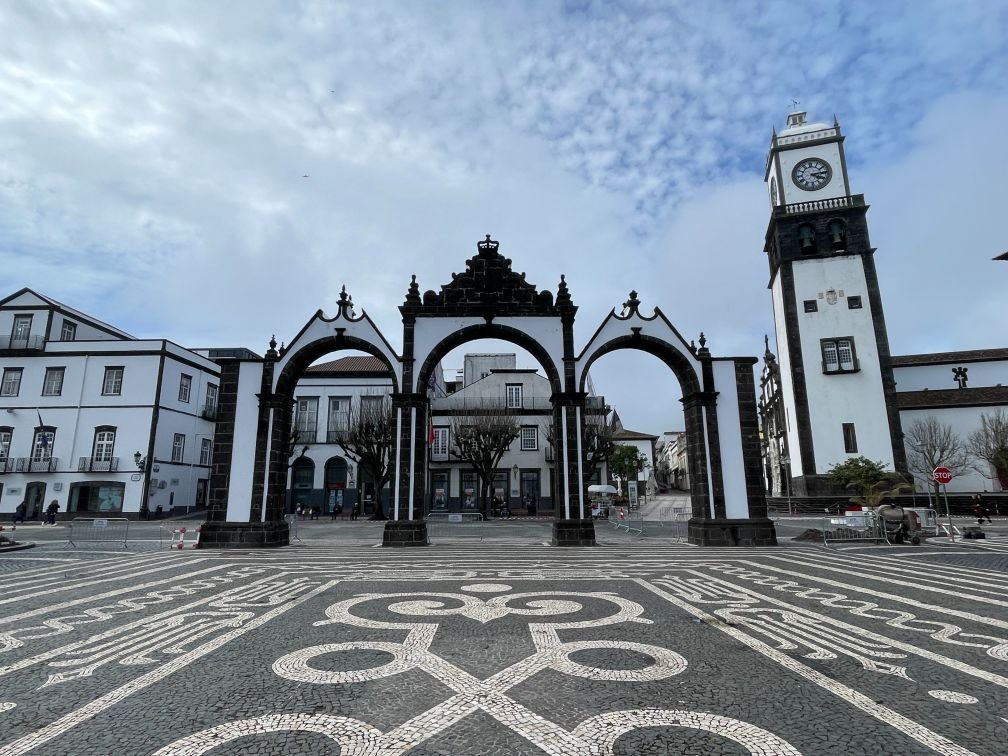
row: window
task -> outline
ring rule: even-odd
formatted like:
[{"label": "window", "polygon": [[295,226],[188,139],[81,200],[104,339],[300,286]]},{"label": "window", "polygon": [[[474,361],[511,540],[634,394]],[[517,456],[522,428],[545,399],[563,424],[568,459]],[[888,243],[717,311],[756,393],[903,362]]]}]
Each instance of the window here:
[{"label": "window", "polygon": [[95,431],[92,456],[94,462],[110,462],[112,459],[116,433],[115,427],[97,427]]},{"label": "window", "polygon": [[506,384],[506,404],[507,408],[522,408],[522,384]]},{"label": "window", "polygon": [[538,426],[525,426],[521,428],[521,451],[533,451],[538,449]]},{"label": "window", "polygon": [[314,441],[317,427],[318,397],[303,397],[297,399],[297,407],[295,423],[295,428],[299,435],[298,442],[303,443]]},{"label": "window", "polygon": [[861,296],[847,296],[848,309],[862,309],[862,301]]},{"label": "window", "polygon": [[328,439],[330,443],[337,441],[340,434],[349,430],[349,419],[350,397],[329,397],[328,422]]},{"label": "window", "polygon": [[363,418],[369,418],[374,419],[383,415],[385,411],[385,397],[381,395],[363,395],[360,399],[361,414]]},{"label": "window", "polygon": [[842,426],[844,442],[845,452],[849,454],[854,454],[858,452],[856,438],[855,427],[853,423],[843,423]]},{"label": "window", "polygon": [[61,396],[65,371],[65,367],[53,367],[51,368],[46,368],[42,393],[43,396]]},{"label": "window", "polygon": [[178,398],[180,402],[189,403],[190,399],[191,386],[192,382],[192,376],[185,374],[181,374],[180,379]]},{"label": "window", "polygon": [[62,324],[61,333],[61,341],[74,341],[76,337],[76,331],[77,325],[69,320],[64,320]]},{"label": "window", "polygon": [[19,395],[20,386],[23,368],[4,368],[2,383],[0,386],[0,396],[10,396],[15,397]]},{"label": "window", "polygon": [[845,247],[846,235],[846,226],[841,220],[833,220],[828,225],[828,231],[831,243],[834,249],[842,249]]},{"label": "window", "polygon": [[102,391],[102,395],[121,395],[124,369],[122,366],[117,367],[105,367]]},{"label": "window", "polygon": [[55,433],[55,428],[40,428],[35,431],[32,448],[32,461],[36,462],[50,460],[52,456],[52,451]]},{"label": "window", "polygon": [[804,306],[804,312],[809,313],[817,312],[818,309],[816,300],[804,300],[803,304]]},{"label": "window", "polygon": [[210,466],[212,458],[212,439],[206,438],[201,439],[200,460],[200,465],[205,466]]},{"label": "window", "polygon": [[13,429],[9,427],[4,428],[0,428],[0,459],[7,459],[9,455],[12,438]]},{"label": "window", "polygon": [[172,450],[172,462],[180,463],[183,462],[184,457],[185,439],[185,435],[180,433],[174,434]]},{"label": "window", "polygon": [[12,334],[12,341],[27,341],[29,337],[31,329],[32,315],[15,315],[14,318]]},{"label": "window", "polygon": [[821,341],[823,373],[836,373],[855,372],[859,369],[856,358],[853,339],[847,338],[825,339]]},{"label": "window", "polygon": [[801,225],[798,230],[798,242],[802,252],[809,253],[815,252],[815,231],[813,227],[809,225]]},{"label": "window", "polygon": [[447,460],[449,453],[449,427],[436,427],[433,429],[434,437],[432,448],[432,458],[439,460]]},{"label": "window", "polygon": [[212,419],[216,417],[218,396],[218,385],[208,383],[206,389],[206,397],[203,415],[205,418]]}]

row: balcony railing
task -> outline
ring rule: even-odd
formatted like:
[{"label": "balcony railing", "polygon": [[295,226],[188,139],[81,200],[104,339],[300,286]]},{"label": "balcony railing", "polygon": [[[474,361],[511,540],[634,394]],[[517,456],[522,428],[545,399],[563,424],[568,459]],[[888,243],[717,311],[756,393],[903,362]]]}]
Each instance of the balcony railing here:
[{"label": "balcony railing", "polygon": [[200,415],[204,419],[213,421],[216,420],[218,409],[216,403],[206,403],[201,411]]},{"label": "balcony railing", "polygon": [[8,334],[4,335],[0,335],[0,351],[6,350],[29,351],[43,351],[46,342],[43,336],[34,336],[20,337],[13,334]]},{"label": "balcony railing", "polygon": [[114,472],[118,470],[119,458],[115,457],[101,459],[93,457],[80,457],[78,463],[78,472]]},{"label": "balcony railing", "polygon": [[54,457],[39,460],[31,459],[28,466],[28,472],[36,473],[43,472],[56,472],[58,465],[58,458]]},{"label": "balcony railing", "polygon": [[789,204],[777,209],[777,211],[783,210],[784,214],[788,215],[834,209],[839,209],[864,205],[864,195],[860,195],[844,196]]},{"label": "balcony railing", "polygon": [[0,473],[24,472],[27,467],[27,458],[23,457],[7,457],[5,458],[0,458]]},{"label": "balcony railing", "polygon": [[312,426],[308,427],[295,427],[296,439],[296,444],[301,445],[318,443],[318,430],[316,426]]}]

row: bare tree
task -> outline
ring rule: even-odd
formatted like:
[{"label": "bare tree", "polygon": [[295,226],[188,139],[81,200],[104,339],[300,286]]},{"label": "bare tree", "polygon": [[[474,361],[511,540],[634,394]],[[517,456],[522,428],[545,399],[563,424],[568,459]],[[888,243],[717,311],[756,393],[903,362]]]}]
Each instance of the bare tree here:
[{"label": "bare tree", "polygon": [[[361,397],[361,401],[349,410],[346,430],[339,433],[337,439],[347,456],[357,463],[359,470],[366,472],[375,486],[376,508],[371,520],[387,520],[381,500],[382,492],[391,479],[394,465],[393,452],[393,443],[395,436],[395,420],[389,396],[377,395]],[[392,506],[397,505],[394,491]]]},{"label": "bare tree", "polygon": [[936,498],[939,492],[939,484],[932,480],[932,471],[939,466],[945,466],[956,476],[971,468],[970,455],[962,438],[948,425],[940,422],[933,416],[928,416],[923,419],[913,422],[905,434],[905,440],[908,451],[908,466],[912,472],[919,474],[929,482]]},{"label": "bare tree", "polygon": [[990,466],[988,470],[978,469],[984,476],[993,479],[997,479],[1004,490],[1008,490],[1008,415],[1000,408],[990,415],[985,413],[981,414],[981,427],[969,435],[967,442],[967,448],[976,459],[985,461]]},{"label": "bare tree", "polygon": [[478,504],[486,516],[490,515],[491,492],[495,473],[503,456],[520,432],[520,426],[516,414],[502,402],[494,401],[475,408],[463,407],[462,414],[453,416],[451,426],[452,443],[449,451],[452,456],[471,465],[479,480]]}]

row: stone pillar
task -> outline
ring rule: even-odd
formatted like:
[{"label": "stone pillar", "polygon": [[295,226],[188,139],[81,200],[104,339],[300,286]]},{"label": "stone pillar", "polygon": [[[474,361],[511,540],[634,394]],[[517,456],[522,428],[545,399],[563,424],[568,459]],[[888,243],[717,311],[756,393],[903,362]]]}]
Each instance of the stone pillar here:
[{"label": "stone pillar", "polygon": [[584,478],[580,448],[583,438],[585,396],[584,392],[566,392],[554,398],[554,418],[557,442],[556,455],[556,485],[561,494],[555,505],[556,519],[553,526],[552,544],[559,546],[595,545],[594,521],[590,518],[590,507],[584,486]]},{"label": "stone pillar", "polygon": [[[212,510],[201,529],[200,546],[204,548],[244,548],[288,545],[289,541],[288,524],[283,518],[283,499],[285,495],[287,469],[285,452],[276,448],[277,434],[285,434],[290,422],[290,397],[277,397],[271,391],[277,352],[271,347],[266,356],[261,384],[258,388],[259,412],[255,443],[254,479],[249,522],[227,522],[226,517],[229,479],[234,443],[234,422],[239,392],[250,389],[239,385],[240,362],[222,364],[218,411],[218,428],[224,448],[220,457],[215,448],[213,477],[211,484],[214,499]],[[286,427],[277,429],[277,406],[286,410]],[[264,518],[262,505],[264,491],[270,495]],[[274,409],[272,425],[270,409]],[[218,436],[215,429],[215,445]],[[282,446],[286,449],[285,439]]]},{"label": "stone pillar", "polygon": [[[383,546],[427,546],[426,522],[424,521],[427,477],[428,433],[427,429],[428,401],[425,395],[417,393],[399,393],[392,396],[393,413],[398,431],[392,451],[395,460],[392,484],[392,513],[385,527]],[[412,518],[410,510],[412,502]]]}]

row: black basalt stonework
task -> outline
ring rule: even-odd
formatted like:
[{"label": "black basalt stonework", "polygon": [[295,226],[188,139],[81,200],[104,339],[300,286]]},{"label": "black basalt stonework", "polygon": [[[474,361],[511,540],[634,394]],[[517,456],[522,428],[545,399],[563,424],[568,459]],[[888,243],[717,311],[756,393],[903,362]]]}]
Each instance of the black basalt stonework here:
[{"label": "black basalt stonework", "polygon": [[553,524],[552,546],[596,546],[594,523],[593,519],[569,519],[567,520],[557,520]]},{"label": "black basalt stonework", "polygon": [[202,525],[199,542],[200,548],[236,548],[285,546],[289,544],[289,530],[287,521],[280,520],[260,523],[207,522]]},{"label": "black basalt stonework", "polygon": [[418,547],[428,545],[427,523],[423,521],[411,520],[386,521],[383,533],[383,547]]},{"label": "black basalt stonework", "polygon": [[692,518],[688,524],[688,539],[691,544],[706,546],[769,546],[778,545],[773,521],[765,517],[741,519],[708,519]]}]

